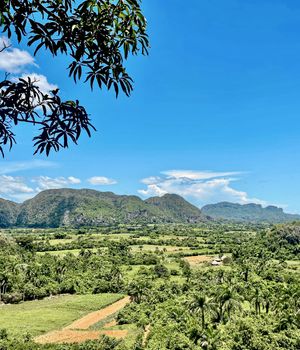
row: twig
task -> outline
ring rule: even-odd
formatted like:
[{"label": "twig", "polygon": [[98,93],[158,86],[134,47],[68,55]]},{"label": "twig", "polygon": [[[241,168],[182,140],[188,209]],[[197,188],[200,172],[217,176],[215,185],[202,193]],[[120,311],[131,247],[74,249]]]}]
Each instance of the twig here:
[{"label": "twig", "polygon": [[5,41],[3,41],[3,46],[4,47],[0,48],[0,53],[4,52],[4,51],[12,46],[13,45],[6,45]]}]

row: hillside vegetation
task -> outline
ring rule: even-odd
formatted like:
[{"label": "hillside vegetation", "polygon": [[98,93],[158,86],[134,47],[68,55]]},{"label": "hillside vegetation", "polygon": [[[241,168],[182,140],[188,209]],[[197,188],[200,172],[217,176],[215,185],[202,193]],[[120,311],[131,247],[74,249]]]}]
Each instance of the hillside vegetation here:
[{"label": "hillside vegetation", "polygon": [[3,228],[11,226],[15,224],[17,219],[17,217],[19,210],[19,205],[13,202],[6,200],[0,198],[0,228]]},{"label": "hillside vegetation", "polygon": [[0,226],[5,228],[14,226],[21,227],[58,227],[65,226],[69,227],[88,226],[98,226],[119,223],[195,223],[201,222],[207,219],[198,208],[187,202],[181,197],[176,195],[168,194],[160,198],[156,197],[144,201],[136,196],[117,195],[111,192],[102,192],[85,189],[81,190],[68,189],[46,190],[31,199],[26,201],[20,205],[5,200],[1,200],[0,205]]},{"label": "hillside vegetation", "polygon": [[280,223],[289,222],[293,221],[300,220],[300,215],[296,215],[284,213],[283,209],[275,206],[268,206],[264,209],[261,205],[252,203],[243,205],[235,203],[225,202],[221,202],[216,204],[207,205],[202,208],[202,213],[211,217],[215,219],[223,219],[233,221],[241,222],[264,223]]}]

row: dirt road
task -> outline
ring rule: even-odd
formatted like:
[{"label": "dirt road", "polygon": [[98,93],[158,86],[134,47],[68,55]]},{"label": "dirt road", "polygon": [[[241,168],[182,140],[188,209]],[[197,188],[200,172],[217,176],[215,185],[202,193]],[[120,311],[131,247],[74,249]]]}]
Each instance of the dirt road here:
[{"label": "dirt road", "polygon": [[105,335],[117,338],[125,338],[128,332],[127,330],[108,330],[92,331],[88,330],[91,326],[99,322],[116,313],[126,306],[130,301],[130,297],[126,297],[98,311],[89,314],[75,321],[71,324],[67,326],[60,330],[53,331],[37,337],[35,339],[36,342],[41,344],[54,343],[78,343],[83,342],[89,340],[93,340],[98,339],[101,335]]}]

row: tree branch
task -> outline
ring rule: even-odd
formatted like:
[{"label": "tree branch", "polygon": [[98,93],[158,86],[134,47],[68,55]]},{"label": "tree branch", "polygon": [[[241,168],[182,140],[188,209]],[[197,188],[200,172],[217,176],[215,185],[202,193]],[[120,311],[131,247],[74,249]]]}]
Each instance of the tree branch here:
[{"label": "tree branch", "polygon": [[33,120],[34,121],[23,119],[17,118],[16,120],[19,122],[23,122],[28,123],[35,125],[37,124],[38,125],[44,125],[42,126],[46,125],[42,122],[40,122]]},{"label": "tree branch", "polygon": [[0,48],[0,53],[4,52],[6,50],[12,46],[13,45],[6,45],[6,44],[3,40],[3,46],[4,47]]}]

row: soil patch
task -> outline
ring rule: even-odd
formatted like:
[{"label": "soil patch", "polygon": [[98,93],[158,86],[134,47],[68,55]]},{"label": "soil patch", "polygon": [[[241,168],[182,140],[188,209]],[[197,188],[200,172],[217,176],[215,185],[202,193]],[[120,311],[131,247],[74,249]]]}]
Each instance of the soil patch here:
[{"label": "soil patch", "polygon": [[142,345],[145,346],[149,335],[150,334],[151,326],[149,325],[148,324],[145,328],[145,329],[143,337]]},{"label": "soil patch", "polygon": [[105,328],[109,328],[113,327],[117,325],[117,321],[115,320],[111,320],[113,321],[107,323],[102,327]]},{"label": "soil patch", "polygon": [[194,256],[184,257],[183,259],[189,263],[192,266],[198,265],[198,264],[211,261],[213,260],[213,256],[199,255],[198,256]]},{"label": "soil patch", "polygon": [[105,335],[113,337],[120,339],[127,337],[128,331],[126,330],[114,330],[92,331],[84,331],[76,330],[65,329],[58,331],[54,331],[40,336],[34,339],[38,344],[61,343],[81,343],[90,340],[98,340],[101,335]]},{"label": "soil patch", "polygon": [[[35,339],[36,342],[41,344],[56,343],[79,343],[84,342],[88,340],[94,340],[98,339],[102,335],[106,335],[112,337],[119,338],[123,338],[127,336],[129,330],[88,330],[91,326],[99,322],[121,310],[123,308],[130,302],[130,297],[126,297],[98,311],[89,314],[74,322],[70,325],[60,330],[53,331],[37,337]],[[116,321],[114,320],[107,323],[104,328],[112,327],[116,325]]]},{"label": "soil patch", "polygon": [[65,329],[83,329],[81,330],[87,329],[93,325],[94,324],[99,322],[103,320],[109,316],[114,314],[123,308],[129,303],[130,303],[130,297],[126,297],[122,299],[98,311],[94,312],[91,313],[74,322],[70,325],[64,328]]}]

